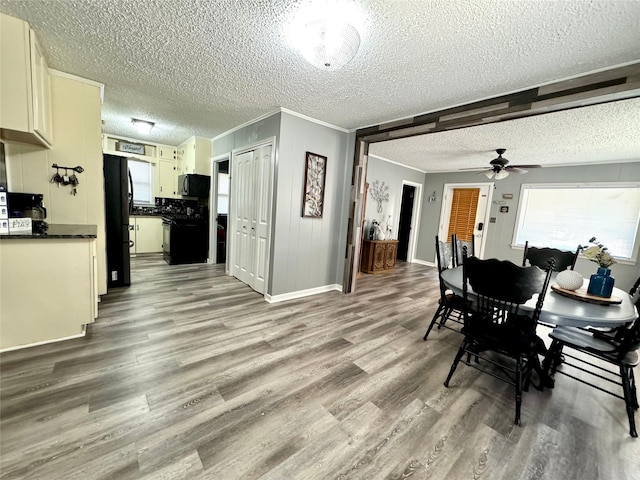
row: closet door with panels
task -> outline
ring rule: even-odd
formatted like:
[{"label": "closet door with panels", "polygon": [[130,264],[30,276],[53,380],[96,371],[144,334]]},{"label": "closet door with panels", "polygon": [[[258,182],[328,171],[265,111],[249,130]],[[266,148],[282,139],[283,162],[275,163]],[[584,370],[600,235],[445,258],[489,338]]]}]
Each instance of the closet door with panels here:
[{"label": "closet door with panels", "polygon": [[234,276],[258,292],[265,294],[269,248],[269,235],[271,184],[271,156],[272,146],[268,145],[233,157],[231,174],[232,230],[234,238],[234,245],[232,251],[231,271]]}]

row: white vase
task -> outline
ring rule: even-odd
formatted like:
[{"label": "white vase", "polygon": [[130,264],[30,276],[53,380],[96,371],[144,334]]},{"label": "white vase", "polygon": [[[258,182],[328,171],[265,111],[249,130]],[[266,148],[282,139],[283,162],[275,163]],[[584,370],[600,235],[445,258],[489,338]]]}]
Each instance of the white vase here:
[{"label": "white vase", "polygon": [[376,226],[376,239],[379,240],[385,240],[385,235],[380,226]]}]

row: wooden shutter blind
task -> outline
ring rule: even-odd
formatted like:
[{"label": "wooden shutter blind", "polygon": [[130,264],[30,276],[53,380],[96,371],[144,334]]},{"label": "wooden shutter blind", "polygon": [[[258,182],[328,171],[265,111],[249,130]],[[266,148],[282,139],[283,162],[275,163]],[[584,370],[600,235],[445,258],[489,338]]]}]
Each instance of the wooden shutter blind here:
[{"label": "wooden shutter blind", "polygon": [[447,238],[450,238],[454,232],[457,236],[458,240],[469,242],[472,240],[479,197],[480,192],[480,188],[454,188],[452,202],[450,219]]}]

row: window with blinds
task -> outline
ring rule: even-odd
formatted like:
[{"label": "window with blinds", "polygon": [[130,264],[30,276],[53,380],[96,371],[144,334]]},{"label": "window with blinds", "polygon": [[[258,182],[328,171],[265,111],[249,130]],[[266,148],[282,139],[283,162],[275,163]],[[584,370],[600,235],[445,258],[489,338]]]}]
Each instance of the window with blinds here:
[{"label": "window with blinds", "polygon": [[135,160],[131,158],[128,161],[128,167],[133,181],[134,189],[134,204],[153,204],[154,202],[152,184],[152,168],[150,163],[143,161]]},{"label": "window with blinds", "polygon": [[527,240],[531,246],[554,247],[564,250],[575,251],[577,245],[585,245],[591,237],[595,237],[609,248],[610,253],[618,259],[636,261],[638,250],[637,240],[640,221],[640,185],[636,183],[592,184],[523,184],[520,199],[513,244],[522,247]]},{"label": "window with blinds", "polygon": [[448,232],[447,238],[451,238],[451,234],[455,233],[458,239],[467,242],[472,241],[480,192],[480,188],[454,188]]}]

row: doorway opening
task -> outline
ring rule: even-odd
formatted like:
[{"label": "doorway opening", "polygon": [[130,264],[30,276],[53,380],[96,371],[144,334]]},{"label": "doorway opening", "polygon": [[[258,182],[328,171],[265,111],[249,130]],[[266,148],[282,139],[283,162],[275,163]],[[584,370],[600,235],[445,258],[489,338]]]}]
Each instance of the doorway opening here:
[{"label": "doorway opening", "polygon": [[405,261],[412,262],[415,255],[415,249],[419,227],[419,215],[421,203],[421,199],[422,185],[405,180],[402,181],[402,192],[398,228],[398,246],[397,259]]},{"label": "doorway opening", "polygon": [[491,200],[494,187],[494,183],[487,183],[467,184],[445,184],[438,234],[441,238],[451,238],[451,234],[455,233],[460,240],[469,242],[473,240],[476,256],[483,258],[486,238],[485,227],[489,221]]},{"label": "doorway opening", "polygon": [[231,152],[214,157],[212,160],[211,173],[212,179],[210,197],[210,216],[209,223],[211,227],[209,234],[209,263],[216,264],[226,264],[228,238],[227,220],[229,211],[230,184],[229,173],[229,167]]}]

